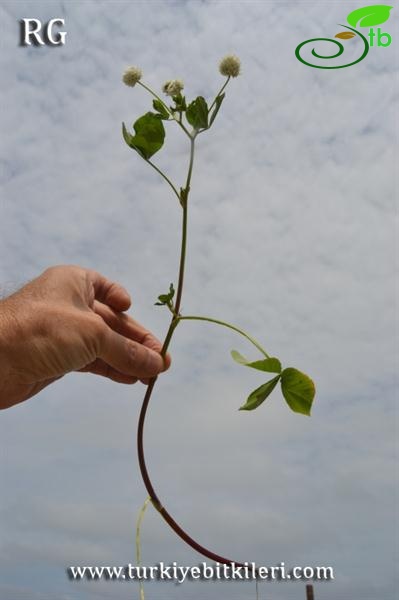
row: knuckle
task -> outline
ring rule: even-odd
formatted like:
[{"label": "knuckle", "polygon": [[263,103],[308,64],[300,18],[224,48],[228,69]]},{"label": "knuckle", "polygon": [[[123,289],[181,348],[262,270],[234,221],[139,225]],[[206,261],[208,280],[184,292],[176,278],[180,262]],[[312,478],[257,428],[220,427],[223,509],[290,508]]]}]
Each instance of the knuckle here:
[{"label": "knuckle", "polygon": [[72,267],[69,265],[56,264],[58,265],[53,265],[45,269],[44,274],[51,275],[66,271],[71,269]]},{"label": "knuckle", "polygon": [[98,337],[102,337],[106,334],[107,328],[105,323],[101,316],[93,312],[92,312],[88,314],[89,320],[90,323],[93,331]]},{"label": "knuckle", "polygon": [[130,360],[135,373],[142,376],[151,375],[154,373],[154,367],[151,354],[149,350],[140,344],[136,342],[130,342],[129,346],[130,356]]},{"label": "knuckle", "polygon": [[98,349],[104,346],[106,340],[107,332],[107,328],[102,318],[98,315],[94,313],[89,313],[87,316],[87,320],[86,325],[88,334]]},{"label": "knuckle", "polygon": [[143,338],[142,343],[146,346],[156,351],[159,347],[160,349],[160,344],[156,338],[155,339],[154,335],[149,332],[146,332]]},{"label": "knuckle", "polygon": [[60,265],[52,265],[44,270],[43,274],[48,275],[50,275],[60,270],[63,267]]},{"label": "knuckle", "polygon": [[139,349],[137,343],[133,341],[129,341],[128,343],[127,341],[129,356],[129,358],[132,365],[138,371],[141,367],[141,361]]}]

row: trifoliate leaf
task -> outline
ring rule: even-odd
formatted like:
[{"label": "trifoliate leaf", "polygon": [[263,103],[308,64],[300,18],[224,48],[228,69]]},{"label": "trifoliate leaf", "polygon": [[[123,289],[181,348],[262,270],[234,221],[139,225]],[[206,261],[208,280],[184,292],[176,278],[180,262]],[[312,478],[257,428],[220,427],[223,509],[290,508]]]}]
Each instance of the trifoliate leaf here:
[{"label": "trifoliate leaf", "polygon": [[280,373],[282,368],[279,359],[272,357],[266,359],[262,359],[257,361],[249,361],[236,350],[232,350],[231,353],[232,358],[238,363],[261,371],[276,373]]},{"label": "trifoliate leaf", "polygon": [[315,393],[315,387],[313,381],[305,374],[294,368],[285,368],[281,375],[281,386],[283,395],[289,406],[293,411],[309,416],[310,416],[311,408]]},{"label": "trifoliate leaf", "polygon": [[384,23],[390,18],[390,11],[393,7],[391,6],[379,4],[381,5],[371,5],[357,9],[350,13],[347,18],[348,23],[354,27],[370,27]]},{"label": "trifoliate leaf", "polygon": [[272,379],[253,391],[249,396],[245,404],[241,406],[239,410],[246,410],[248,411],[253,410],[259,406],[271,393],[274,389],[280,379],[280,375],[278,375]]},{"label": "trifoliate leaf", "polygon": [[205,100],[201,95],[188,105],[186,112],[186,117],[189,123],[196,129],[202,129],[208,127],[208,108],[207,104]]}]

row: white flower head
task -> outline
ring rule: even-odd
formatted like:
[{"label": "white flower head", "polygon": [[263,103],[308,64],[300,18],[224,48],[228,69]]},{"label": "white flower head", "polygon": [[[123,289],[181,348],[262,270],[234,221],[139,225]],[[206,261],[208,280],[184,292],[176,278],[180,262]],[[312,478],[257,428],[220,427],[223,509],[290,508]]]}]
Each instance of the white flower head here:
[{"label": "white flower head", "polygon": [[233,55],[227,55],[220,61],[219,68],[220,73],[224,76],[229,77],[236,77],[240,74],[241,66],[240,60],[237,56]]},{"label": "white flower head", "polygon": [[184,88],[184,83],[180,80],[174,80],[166,81],[162,87],[163,92],[168,95],[171,96],[175,96],[181,93],[181,92]]},{"label": "white flower head", "polygon": [[129,66],[125,71],[122,78],[123,81],[127,86],[134,87],[142,77],[142,73],[141,69],[135,66]]}]

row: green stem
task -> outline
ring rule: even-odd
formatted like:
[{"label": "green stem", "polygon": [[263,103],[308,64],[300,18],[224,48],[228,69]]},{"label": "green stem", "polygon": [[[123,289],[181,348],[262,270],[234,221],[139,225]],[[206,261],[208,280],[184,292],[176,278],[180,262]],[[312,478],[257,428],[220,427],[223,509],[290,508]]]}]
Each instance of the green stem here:
[{"label": "green stem", "polygon": [[[183,288],[187,241],[187,213],[188,199],[193,168],[195,148],[195,138],[190,136],[190,157],[184,195],[180,198],[183,210],[182,229],[182,236],[176,301],[174,311],[160,354],[165,357],[174,332],[179,322],[179,312],[181,303]],[[154,377],[150,379],[143,401],[140,413],[137,434],[137,446],[140,469],[145,485],[154,506],[159,511],[161,511],[161,506],[158,499],[149,477],[145,461],[143,439],[145,418],[147,410],[157,378]],[[176,530],[177,525],[173,528]]]},{"label": "green stem", "polygon": [[[203,547],[184,531],[163,506],[156,493],[149,476],[146,464],[144,450],[144,427],[147,410],[157,378],[153,377],[149,382],[143,401],[139,417],[137,433],[137,449],[140,468],[144,483],[154,507],[162,516],[171,528],[188,544],[198,552],[214,561],[224,564],[230,564],[234,562]],[[187,233],[187,206],[194,160],[195,140],[197,133],[189,134],[191,146],[190,151],[190,158],[185,189],[181,193],[181,204],[183,209],[182,232],[182,239],[175,311],[172,317],[161,351],[161,355],[165,356],[176,327],[182,319],[179,314],[183,289],[184,272],[186,255]],[[265,351],[251,338],[239,329],[220,321],[212,321],[231,328],[240,333],[253,343],[267,357]],[[234,563],[238,566],[245,566],[241,563]],[[199,320],[212,320],[203,318]]]},{"label": "green stem", "polygon": [[179,316],[177,321],[188,320],[195,320],[208,322],[220,325],[230,329],[238,333],[244,337],[254,345],[266,358],[271,358],[267,353],[257,341],[251,336],[239,328],[224,321],[207,317],[193,316]]},{"label": "green stem", "polygon": [[184,198],[179,198],[181,201],[183,210],[181,248],[178,280],[175,305],[174,306],[174,313],[161,350],[161,355],[165,357],[175,329],[180,321],[178,317],[180,309],[183,290],[185,265],[186,256],[187,236],[188,204],[188,199],[194,161],[195,149],[195,138],[190,137],[190,157],[187,177]]},{"label": "green stem", "polygon": [[152,162],[150,160],[143,157],[145,161],[157,171],[170,186],[176,195],[180,202],[180,195],[176,188],[169,178]]},{"label": "green stem", "polygon": [[181,128],[185,133],[187,136],[191,138],[192,136],[188,130],[183,123],[181,119],[181,112],[180,115],[180,119],[173,116],[172,114],[172,116],[175,121]]},{"label": "green stem", "polygon": [[216,100],[223,92],[229,82],[230,78],[230,76],[229,76],[220,90],[216,96],[213,102],[209,108],[209,114],[216,102]]},{"label": "green stem", "polygon": [[[178,280],[176,298],[174,309],[174,313],[161,350],[161,355],[165,357],[175,329],[179,322],[179,314],[183,290],[187,240],[188,201],[195,154],[195,138],[190,136],[190,156],[185,191],[184,199],[179,196],[179,200],[181,200],[183,210],[181,247]],[[151,396],[153,387],[155,383],[155,378],[153,378],[151,387],[148,390],[149,394],[147,404]]]},{"label": "green stem", "polygon": [[188,171],[185,188],[184,200],[182,199],[183,214],[182,233],[181,254],[177,289],[175,305],[175,316],[171,323],[179,314],[181,303],[184,280],[184,274],[186,254],[187,238],[187,228],[188,206],[188,199],[194,162],[195,148],[195,139],[190,137],[190,157]]},{"label": "green stem", "polygon": [[189,165],[186,183],[185,189],[186,189],[188,195],[190,188],[192,173],[194,161],[195,149],[195,135],[194,137],[190,136],[191,140],[190,141],[190,156]]},{"label": "green stem", "polygon": [[141,81],[138,81],[138,84],[142,86],[145,89],[160,102],[171,116],[173,117],[173,116],[172,112],[164,101],[149,87]]}]

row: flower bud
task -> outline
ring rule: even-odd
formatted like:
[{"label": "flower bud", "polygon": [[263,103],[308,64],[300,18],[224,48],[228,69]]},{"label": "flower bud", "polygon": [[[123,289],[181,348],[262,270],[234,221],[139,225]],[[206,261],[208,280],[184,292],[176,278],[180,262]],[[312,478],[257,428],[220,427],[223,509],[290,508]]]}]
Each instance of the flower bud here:
[{"label": "flower bud", "polygon": [[224,76],[229,77],[237,77],[240,73],[241,65],[240,61],[238,57],[234,55],[227,55],[220,61],[219,68],[220,73]]},{"label": "flower bud", "polygon": [[123,75],[122,79],[123,81],[127,86],[134,87],[142,77],[142,71],[138,67],[132,66],[126,69]]},{"label": "flower bud", "polygon": [[165,82],[163,86],[162,87],[163,92],[168,95],[173,97],[179,94],[180,94],[184,87],[184,83],[180,80],[172,80]]}]

